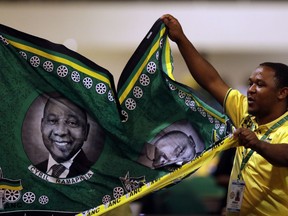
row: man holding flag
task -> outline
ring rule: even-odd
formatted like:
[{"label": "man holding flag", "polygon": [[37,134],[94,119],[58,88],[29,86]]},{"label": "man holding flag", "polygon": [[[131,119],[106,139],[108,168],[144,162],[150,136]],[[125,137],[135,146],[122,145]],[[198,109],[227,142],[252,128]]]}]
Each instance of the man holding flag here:
[{"label": "man holding flag", "polygon": [[288,211],[288,203],[287,199],[288,191],[288,184],[287,180],[288,172],[288,138],[287,134],[288,120],[287,104],[288,86],[288,66],[280,63],[276,63],[266,62],[259,65],[249,78],[249,87],[247,91],[247,97],[243,95],[238,91],[230,88],[222,79],[214,67],[201,56],[185,35],[180,24],[177,19],[170,15],[165,14],[161,18],[168,28],[170,39],[176,43],[188,67],[191,74],[200,85],[215,97],[216,100],[224,106],[226,112],[231,119],[237,129],[234,133],[234,139],[238,139],[238,145],[230,180],[230,184],[228,192],[227,207],[227,215],[285,215]]}]

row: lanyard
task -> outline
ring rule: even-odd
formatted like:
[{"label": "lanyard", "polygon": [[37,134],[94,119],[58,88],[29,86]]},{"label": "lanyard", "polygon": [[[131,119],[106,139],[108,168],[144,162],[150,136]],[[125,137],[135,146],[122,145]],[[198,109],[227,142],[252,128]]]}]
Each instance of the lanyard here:
[{"label": "lanyard", "polygon": [[[267,130],[265,134],[260,138],[261,141],[265,140],[272,131],[277,128],[284,124],[288,119],[288,116],[287,115],[281,119],[277,122],[271,127]],[[241,173],[248,161],[254,152],[254,150],[250,150],[248,154],[244,157],[245,152],[244,154],[243,152],[243,159],[241,163],[239,175],[238,173],[238,179],[241,179],[242,178],[242,174]],[[246,148],[245,151],[246,153]]]}]

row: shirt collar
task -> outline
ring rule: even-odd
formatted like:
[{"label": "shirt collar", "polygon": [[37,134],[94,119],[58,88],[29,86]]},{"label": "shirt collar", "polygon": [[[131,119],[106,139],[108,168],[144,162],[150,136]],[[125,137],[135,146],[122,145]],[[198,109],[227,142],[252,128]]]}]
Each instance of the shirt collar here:
[{"label": "shirt collar", "polygon": [[[66,169],[69,169],[73,162],[75,158],[79,153],[82,150],[80,149],[70,160],[60,163],[61,164],[64,166],[65,166]],[[51,167],[56,164],[60,164],[56,161],[55,161],[51,155],[52,154],[49,154],[48,163],[47,170],[50,170]]]},{"label": "shirt collar", "polygon": [[276,119],[270,122],[259,126],[256,121],[255,115],[254,117],[253,115],[251,118],[256,126],[256,128],[261,129],[266,129],[270,128],[279,121],[283,118],[288,115],[288,111],[285,112],[285,113]]}]

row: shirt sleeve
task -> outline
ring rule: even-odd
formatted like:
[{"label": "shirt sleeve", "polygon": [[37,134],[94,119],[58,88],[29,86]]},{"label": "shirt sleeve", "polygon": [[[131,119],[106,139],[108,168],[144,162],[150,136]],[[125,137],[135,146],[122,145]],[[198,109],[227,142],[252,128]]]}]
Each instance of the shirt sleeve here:
[{"label": "shirt sleeve", "polygon": [[224,102],[224,110],[231,120],[236,128],[240,127],[242,121],[244,117],[248,115],[248,110],[247,97],[246,97],[237,90],[233,89],[229,89],[226,95]]}]

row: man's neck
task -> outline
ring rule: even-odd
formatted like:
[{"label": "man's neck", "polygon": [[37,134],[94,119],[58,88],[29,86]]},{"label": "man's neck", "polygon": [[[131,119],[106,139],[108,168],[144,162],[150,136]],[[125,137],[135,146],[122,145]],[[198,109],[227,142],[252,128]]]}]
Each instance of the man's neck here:
[{"label": "man's neck", "polygon": [[283,115],[286,111],[287,112],[286,108],[285,110],[278,112],[271,113],[270,115],[266,115],[260,116],[262,115],[256,116],[254,117],[256,117],[256,121],[258,124],[259,125],[263,125],[271,122]]}]

